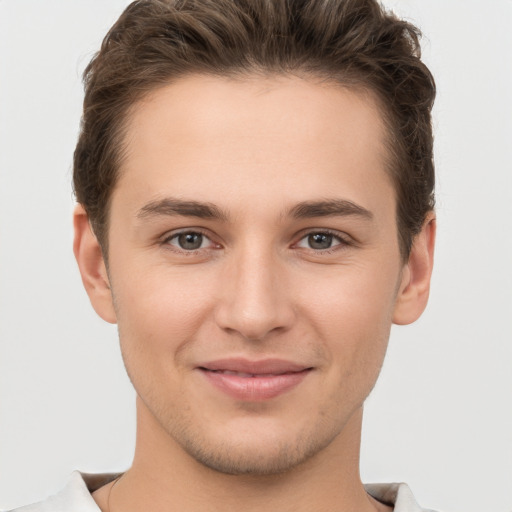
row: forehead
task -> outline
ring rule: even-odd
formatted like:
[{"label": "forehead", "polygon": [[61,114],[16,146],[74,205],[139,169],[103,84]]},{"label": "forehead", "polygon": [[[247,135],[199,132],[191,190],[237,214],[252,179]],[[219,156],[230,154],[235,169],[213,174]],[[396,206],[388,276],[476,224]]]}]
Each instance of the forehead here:
[{"label": "forehead", "polygon": [[292,76],[255,76],[242,79],[232,79],[192,74],[154,91],[136,105],[127,121],[125,145],[126,151],[114,197],[120,189],[132,194],[134,202],[141,191],[156,198],[163,193],[189,195],[192,190],[199,200],[214,201],[246,194],[263,197],[279,194],[298,201],[308,200],[314,195],[324,198],[333,189],[346,193],[356,202],[364,202],[364,192],[383,192],[383,183],[392,197],[393,191],[386,171],[385,128],[377,103],[371,94],[320,81]]}]

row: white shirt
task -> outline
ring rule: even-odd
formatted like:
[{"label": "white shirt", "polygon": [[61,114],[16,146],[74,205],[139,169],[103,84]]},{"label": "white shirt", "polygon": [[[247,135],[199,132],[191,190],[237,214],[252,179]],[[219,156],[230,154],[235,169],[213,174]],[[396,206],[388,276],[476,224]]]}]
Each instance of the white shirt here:
[{"label": "white shirt", "polygon": [[[85,474],[75,471],[71,476],[65,488],[57,494],[39,503],[18,508],[10,512],[101,512],[91,495],[93,491],[104,485],[118,476],[113,474],[93,475]],[[381,502],[394,505],[394,512],[434,512],[422,508],[417,504],[408,486],[404,483],[395,483],[391,484],[368,484],[364,486],[368,493]]]}]

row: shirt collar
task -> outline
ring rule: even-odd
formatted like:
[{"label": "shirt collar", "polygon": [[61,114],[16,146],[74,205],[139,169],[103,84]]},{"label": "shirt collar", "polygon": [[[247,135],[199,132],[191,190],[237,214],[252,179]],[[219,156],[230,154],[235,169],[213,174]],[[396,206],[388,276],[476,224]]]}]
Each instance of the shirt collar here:
[{"label": "shirt collar", "polygon": [[[92,497],[91,493],[117,478],[120,474],[91,474],[74,471],[71,476],[65,488],[59,493],[48,500],[48,504],[56,510],[64,510],[69,506],[73,507],[74,512],[97,512],[100,510],[96,503]],[[391,484],[366,484],[365,488],[368,493],[376,499],[384,503],[389,504],[394,506],[394,512],[429,512],[419,507],[409,487],[404,483],[393,483]]]}]

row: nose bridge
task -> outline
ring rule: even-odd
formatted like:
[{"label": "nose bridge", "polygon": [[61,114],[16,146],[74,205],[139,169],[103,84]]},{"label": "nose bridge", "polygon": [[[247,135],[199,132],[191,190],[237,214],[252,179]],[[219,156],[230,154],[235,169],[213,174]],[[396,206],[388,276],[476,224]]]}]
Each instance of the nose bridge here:
[{"label": "nose bridge", "polygon": [[271,332],[288,328],[293,318],[293,309],[288,297],[288,292],[286,284],[285,268],[268,240],[254,239],[248,241],[241,246],[235,249],[230,260],[226,265],[223,282],[220,286],[222,291],[217,310],[217,323],[225,330],[236,331],[246,339],[261,339]]}]

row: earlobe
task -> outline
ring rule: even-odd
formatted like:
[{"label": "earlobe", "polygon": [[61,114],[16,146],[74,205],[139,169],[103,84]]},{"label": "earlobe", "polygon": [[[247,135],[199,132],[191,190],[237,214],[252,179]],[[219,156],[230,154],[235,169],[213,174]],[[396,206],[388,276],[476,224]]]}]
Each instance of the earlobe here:
[{"label": "earlobe", "polygon": [[402,279],[395,304],[393,319],[393,323],[400,325],[404,325],[409,324],[417,320],[421,315],[426,307],[428,301],[433,263],[436,229],[436,219],[433,212],[426,218],[421,231],[414,239],[408,261],[403,270]]},{"label": "earlobe", "polygon": [[90,226],[89,218],[82,205],[76,205],[73,217],[74,231],[74,240],[73,249],[79,268],[83,283],[92,305],[96,312],[101,318],[110,323],[116,323],[116,317],[113,305],[113,299],[105,263],[100,245]]}]

